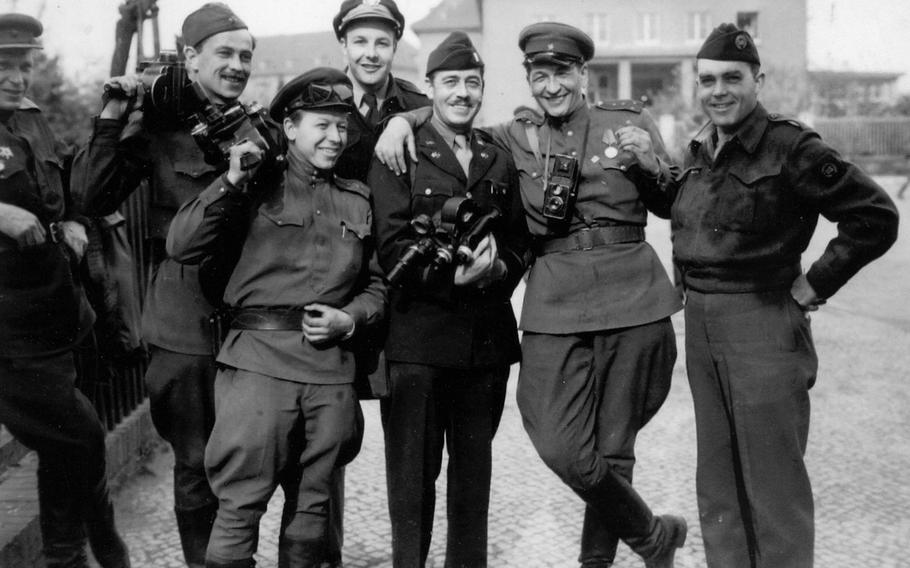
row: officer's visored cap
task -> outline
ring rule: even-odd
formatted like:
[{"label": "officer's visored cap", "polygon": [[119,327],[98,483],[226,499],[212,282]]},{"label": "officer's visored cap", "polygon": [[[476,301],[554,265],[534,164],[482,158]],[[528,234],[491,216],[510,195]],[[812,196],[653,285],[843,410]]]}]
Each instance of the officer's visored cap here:
[{"label": "officer's visored cap", "polygon": [[426,75],[430,77],[435,71],[448,70],[456,70],[479,69],[483,71],[484,63],[468,35],[460,30],[452,33],[439,44],[429,55],[427,64]]},{"label": "officer's visored cap", "polygon": [[696,58],[723,61],[741,61],[760,65],[759,55],[753,39],[748,32],[741,30],[731,23],[724,23],[715,28],[707,38],[697,54]]},{"label": "officer's visored cap", "polygon": [[329,110],[347,112],[353,112],[353,89],[351,81],[345,73],[335,68],[323,67],[317,67],[295,78],[281,88],[272,101],[269,108],[269,114],[272,119],[279,122],[297,110]]},{"label": "officer's visored cap", "polygon": [[38,39],[43,34],[43,26],[40,21],[31,16],[17,13],[0,14],[0,49],[43,49]]},{"label": "officer's visored cap", "polygon": [[211,2],[205,4],[187,16],[183,23],[182,34],[185,45],[196,47],[204,40],[219,33],[236,30],[245,30],[249,27],[225,4],[220,2]]},{"label": "officer's visored cap", "polygon": [[594,54],[594,42],[589,36],[579,29],[566,24],[555,22],[542,22],[528,25],[520,32],[518,45],[525,55],[525,62],[530,64],[537,63],[555,63],[563,65],[590,61]]},{"label": "officer's visored cap", "polygon": [[400,39],[403,33],[405,23],[405,19],[394,0],[344,0],[333,20],[333,26],[336,36],[339,40],[343,37],[345,29],[354,21],[371,19],[383,21],[393,28],[396,39]]}]

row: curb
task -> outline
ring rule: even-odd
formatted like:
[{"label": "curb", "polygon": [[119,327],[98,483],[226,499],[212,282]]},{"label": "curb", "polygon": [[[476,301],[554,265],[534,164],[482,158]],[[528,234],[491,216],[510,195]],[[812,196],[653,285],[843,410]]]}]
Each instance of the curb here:
[{"label": "curb", "polygon": [[[38,503],[36,474],[38,462],[35,452],[28,452],[23,458],[0,474],[0,565],[4,568],[44,568],[44,562],[41,554],[42,544],[38,519]],[[144,456],[161,441],[153,427],[149,410],[147,399],[106,436],[107,474],[113,492],[132,475]]]}]

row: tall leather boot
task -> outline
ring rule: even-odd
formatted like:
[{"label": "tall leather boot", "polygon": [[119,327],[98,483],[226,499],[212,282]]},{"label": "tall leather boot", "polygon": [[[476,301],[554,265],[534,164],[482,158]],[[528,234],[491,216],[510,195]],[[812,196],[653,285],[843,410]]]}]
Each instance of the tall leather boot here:
[{"label": "tall leather boot", "polygon": [[79,496],[65,469],[51,458],[39,456],[38,479],[39,509],[39,522],[43,544],[43,552],[47,568],[87,568],[88,561],[85,549],[86,539]]},{"label": "tall leather boot", "polygon": [[597,511],[589,505],[586,507],[581,538],[581,552],[579,559],[582,568],[611,568],[615,559],[619,539],[607,529],[603,520]]},{"label": "tall leather boot", "polygon": [[687,523],[683,518],[670,515],[654,516],[651,530],[647,536],[630,538],[625,541],[632,549],[644,559],[646,568],[673,568],[676,550],[684,545],[687,534]]},{"label": "tall leather boot", "polygon": [[206,559],[204,563],[204,568],[256,568],[256,562],[252,559],[237,560],[231,561],[217,561],[209,559]]},{"label": "tall leather boot", "polygon": [[304,541],[285,538],[280,541],[279,546],[278,568],[322,568],[325,557],[325,544],[323,540],[311,541]]},{"label": "tall leather boot", "polygon": [[174,509],[181,543],[185,560],[190,568],[201,568],[206,566],[206,552],[212,528],[217,512],[217,503],[197,509],[189,510]]}]

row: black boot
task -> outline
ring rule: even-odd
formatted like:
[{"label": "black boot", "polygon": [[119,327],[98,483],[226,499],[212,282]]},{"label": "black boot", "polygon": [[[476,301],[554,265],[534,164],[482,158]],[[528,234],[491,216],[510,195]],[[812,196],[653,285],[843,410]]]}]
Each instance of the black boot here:
[{"label": "black boot", "polygon": [[43,552],[47,568],[88,568],[88,561],[85,549],[86,537],[82,519],[82,512],[78,494],[65,471],[51,459],[40,458],[38,472],[39,520],[43,545]]},{"label": "black boot", "polygon": [[303,541],[288,539],[286,538],[281,540],[279,548],[278,568],[322,568],[325,557],[325,544],[323,540],[313,541]]},{"label": "black boot", "polygon": [[223,562],[206,559],[204,565],[205,568],[256,568],[256,564],[255,560],[251,559],[228,561]]},{"label": "black boot", "polygon": [[191,510],[175,510],[175,514],[181,543],[185,560],[190,568],[205,567],[205,556],[212,528],[217,512],[217,503],[197,509]]},{"label": "black boot", "polygon": [[667,515],[653,517],[652,528],[648,536],[632,538],[626,541],[634,551],[644,559],[646,568],[673,568],[676,550],[684,545],[687,534],[687,523],[682,517]]}]

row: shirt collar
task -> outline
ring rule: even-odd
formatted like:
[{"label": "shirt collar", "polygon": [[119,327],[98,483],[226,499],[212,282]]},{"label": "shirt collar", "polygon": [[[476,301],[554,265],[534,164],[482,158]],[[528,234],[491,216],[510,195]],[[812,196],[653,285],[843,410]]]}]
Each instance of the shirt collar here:
[{"label": "shirt collar", "polygon": [[[767,118],[768,114],[761,103],[757,103],[752,112],[744,119],[735,133],[730,140],[738,140],[740,144],[747,153],[753,154],[767,127]],[[713,147],[717,139],[717,129],[715,125],[709,122],[695,136],[690,144],[690,152],[694,155],[703,146]]]},{"label": "shirt collar", "polygon": [[[353,99],[355,108],[360,109],[365,91],[354,78],[349,67],[346,72],[352,83]],[[390,74],[387,79],[386,85],[376,93],[377,104],[377,108],[381,107],[382,102],[394,94],[393,91],[393,87],[394,83]]]},{"label": "shirt collar", "polygon": [[[434,113],[431,118],[430,122],[439,135],[445,142],[449,148],[454,148],[454,144],[457,133],[447,125],[440,120]],[[469,146],[471,139],[470,131],[464,134],[464,135]]]}]

